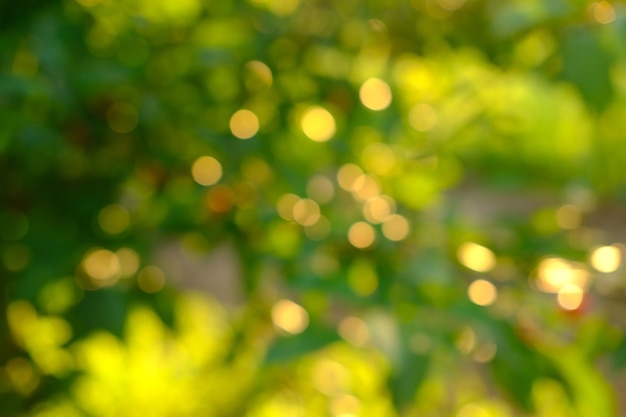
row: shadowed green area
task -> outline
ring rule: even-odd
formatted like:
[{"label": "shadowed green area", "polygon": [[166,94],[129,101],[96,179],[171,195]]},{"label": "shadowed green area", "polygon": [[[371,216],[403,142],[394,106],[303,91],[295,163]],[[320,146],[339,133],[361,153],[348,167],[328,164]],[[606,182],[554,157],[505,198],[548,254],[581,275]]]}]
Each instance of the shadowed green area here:
[{"label": "shadowed green area", "polygon": [[53,2],[30,0],[0,6],[0,338],[0,415],[46,417],[103,416],[305,416],[610,417],[626,413],[620,376],[626,362],[624,242],[626,140],[626,72],[624,3],[578,1],[396,0],[247,0],[69,0]]}]

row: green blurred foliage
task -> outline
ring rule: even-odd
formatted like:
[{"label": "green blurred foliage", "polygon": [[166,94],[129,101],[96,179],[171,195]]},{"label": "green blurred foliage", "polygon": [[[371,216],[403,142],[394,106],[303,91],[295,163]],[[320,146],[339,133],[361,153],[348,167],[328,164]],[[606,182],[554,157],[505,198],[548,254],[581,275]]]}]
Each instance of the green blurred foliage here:
[{"label": "green blurred foliage", "polygon": [[626,109],[625,3],[564,1],[416,0],[407,1],[201,0],[68,0],[53,2],[30,0],[0,6],[0,295],[0,414],[4,416],[460,416],[540,416],[609,417],[625,413],[618,375],[625,362],[623,236]]}]

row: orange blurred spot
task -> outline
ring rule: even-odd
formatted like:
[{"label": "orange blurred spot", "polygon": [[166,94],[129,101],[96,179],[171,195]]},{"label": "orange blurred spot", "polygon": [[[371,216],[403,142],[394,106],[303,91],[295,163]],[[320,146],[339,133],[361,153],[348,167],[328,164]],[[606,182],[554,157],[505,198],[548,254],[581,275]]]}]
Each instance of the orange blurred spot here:
[{"label": "orange blurred spot", "polygon": [[477,304],[482,306],[486,306],[490,305],[494,303],[497,297],[497,290],[495,286],[490,282],[482,279],[478,279],[471,283],[468,289],[468,295],[471,301]]},{"label": "orange blurred spot", "polygon": [[234,203],[234,194],[230,187],[221,184],[211,188],[208,192],[206,196],[206,203],[208,208],[212,211],[218,213],[224,213],[229,211],[232,207]]},{"label": "orange blurred spot", "polygon": [[378,111],[386,109],[391,104],[392,98],[391,90],[388,84],[384,81],[378,78],[370,78],[361,85],[359,92],[360,99],[364,106],[371,110]]},{"label": "orange blurred spot", "polygon": [[255,113],[246,109],[242,109],[233,114],[229,123],[232,134],[239,139],[248,139],[256,135],[259,129],[259,120]]},{"label": "orange blurred spot", "polygon": [[366,248],[370,246],[374,243],[375,239],[375,232],[372,226],[367,223],[363,222],[355,222],[350,228],[348,232],[348,239],[351,244],[357,248],[362,249]]}]

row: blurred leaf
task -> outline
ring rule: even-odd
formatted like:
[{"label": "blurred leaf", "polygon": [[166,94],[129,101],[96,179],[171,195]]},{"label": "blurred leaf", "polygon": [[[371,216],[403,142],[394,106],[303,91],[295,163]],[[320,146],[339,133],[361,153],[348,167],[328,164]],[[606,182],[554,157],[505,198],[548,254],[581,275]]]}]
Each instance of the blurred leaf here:
[{"label": "blurred leaf", "polygon": [[272,364],[286,363],[303,355],[309,353],[316,351],[333,342],[339,340],[339,337],[335,331],[327,327],[317,324],[311,323],[304,332],[296,335],[292,335],[278,336],[268,350],[265,357],[265,363]]},{"label": "blurred leaf", "polygon": [[567,32],[563,39],[563,67],[562,74],[564,78],[577,86],[583,96],[594,110],[601,111],[608,105],[613,95],[613,88],[610,78],[610,68],[612,60],[608,53],[592,31],[576,28]]}]

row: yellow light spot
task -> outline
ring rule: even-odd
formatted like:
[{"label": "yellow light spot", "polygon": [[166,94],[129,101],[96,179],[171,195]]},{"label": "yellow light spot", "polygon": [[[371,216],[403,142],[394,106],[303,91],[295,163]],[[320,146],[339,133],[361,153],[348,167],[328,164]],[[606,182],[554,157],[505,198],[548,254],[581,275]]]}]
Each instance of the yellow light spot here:
[{"label": "yellow light spot", "polygon": [[254,60],[246,63],[245,67],[246,67],[249,72],[250,76],[246,81],[247,86],[252,89],[256,89],[260,87],[268,88],[272,86],[273,80],[272,72],[270,68],[264,63],[260,61]]},{"label": "yellow light spot", "polygon": [[312,381],[315,388],[322,393],[329,396],[335,396],[345,390],[346,387],[349,381],[349,372],[344,366],[337,362],[329,359],[324,358],[316,362],[312,370]]},{"label": "yellow light spot", "polygon": [[333,416],[342,417],[355,417],[359,412],[361,404],[358,398],[352,395],[348,394],[342,394],[337,397],[333,399],[330,408],[331,412]]},{"label": "yellow light spot", "polygon": [[430,130],[436,125],[437,119],[437,114],[433,108],[433,107],[427,104],[421,103],[411,108],[408,119],[410,126],[416,130],[421,132],[425,132]]},{"label": "yellow light spot", "polygon": [[85,272],[89,277],[96,281],[100,281],[100,284],[104,284],[107,281],[113,281],[120,277],[120,261],[116,254],[106,249],[96,249],[87,253],[83,259],[82,265]]},{"label": "yellow light spot", "polygon": [[293,210],[296,203],[300,201],[300,197],[294,194],[284,194],[278,201],[276,206],[278,213],[280,217],[287,221],[294,221]]},{"label": "yellow light spot", "polygon": [[103,231],[110,235],[116,235],[125,231],[130,226],[130,216],[128,210],[124,207],[118,204],[112,204],[105,207],[99,212],[98,221],[100,226]]},{"label": "yellow light spot", "polygon": [[242,169],[242,173],[245,179],[250,182],[257,185],[263,185],[269,182],[273,178],[273,173],[271,168],[265,160],[257,158],[249,158],[243,162]]},{"label": "yellow light spot", "polygon": [[361,319],[357,317],[347,317],[340,322],[338,331],[340,336],[356,346],[363,347],[369,340],[369,331],[366,323]]},{"label": "yellow light spot", "polygon": [[277,302],[273,307],[271,311],[272,320],[275,326],[281,330],[290,334],[298,334],[304,331],[307,327],[309,323],[309,316],[307,312],[304,308],[292,301],[284,299]]},{"label": "yellow light spot", "polygon": [[256,135],[259,129],[259,121],[257,116],[252,111],[245,109],[241,109],[233,114],[229,122],[230,130],[234,136],[240,139],[248,139]]},{"label": "yellow light spot", "polygon": [[487,272],[491,270],[495,267],[496,261],[495,255],[490,249],[472,242],[467,242],[461,245],[457,253],[457,256],[461,264],[468,268],[478,272]]},{"label": "yellow light spot", "polygon": [[567,204],[562,206],[557,210],[556,215],[557,224],[563,229],[570,230],[576,229],[580,226],[582,214],[580,208],[571,204]]},{"label": "yellow light spot", "polygon": [[458,9],[464,5],[465,1],[466,0],[437,0],[437,2],[440,6],[442,8],[449,11],[453,11]]},{"label": "yellow light spot", "polygon": [[252,2],[265,7],[273,13],[279,16],[284,16],[288,15],[292,13],[296,10],[299,5],[299,0],[252,0]]},{"label": "yellow light spot", "polygon": [[221,184],[213,187],[207,193],[205,198],[207,207],[212,211],[216,213],[225,213],[229,211],[232,207],[234,203],[235,196],[233,190],[229,187],[225,185]]},{"label": "yellow light spot", "polygon": [[319,220],[320,216],[320,210],[318,204],[314,201],[310,199],[301,199],[294,204],[293,209],[293,217],[296,222],[304,226],[310,226],[314,224]]},{"label": "yellow light spot", "polygon": [[471,283],[468,289],[468,295],[471,301],[481,306],[486,306],[490,305],[494,303],[497,297],[497,290],[495,286],[490,282],[482,279],[478,279]]},{"label": "yellow light spot", "polygon": [[606,1],[601,1],[591,5],[594,19],[599,23],[603,24],[607,24],[611,23],[615,21],[616,15],[615,11],[612,5]]},{"label": "yellow light spot", "polygon": [[569,262],[560,258],[546,258],[539,263],[538,272],[538,278],[537,285],[540,290],[549,293],[556,293],[564,286],[568,284],[575,284],[583,288],[588,285],[589,277],[589,272],[582,267],[573,265]]},{"label": "yellow light spot", "polygon": [[388,239],[392,241],[399,241],[405,239],[408,235],[410,230],[410,226],[408,220],[403,216],[395,214],[388,217],[384,222],[382,226],[382,231],[384,236]]},{"label": "yellow light spot", "polygon": [[368,222],[375,224],[383,223],[390,216],[395,213],[395,201],[389,196],[384,195],[374,197],[366,201],[363,208],[363,215]]},{"label": "yellow light spot", "polygon": [[372,226],[367,223],[363,222],[355,222],[350,228],[348,232],[348,238],[350,243],[357,248],[362,249],[366,248],[370,246],[374,243],[375,239],[375,232]]},{"label": "yellow light spot", "polygon": [[347,163],[342,166],[338,171],[337,176],[338,183],[341,188],[347,191],[351,191],[357,179],[363,175],[363,171],[360,167],[356,165],[351,163]]},{"label": "yellow light spot", "polygon": [[473,354],[473,358],[476,362],[481,363],[486,363],[491,361],[495,357],[497,350],[497,345],[492,342],[479,346]]},{"label": "yellow light spot", "polygon": [[327,203],[331,201],[334,195],[334,187],[332,182],[325,176],[321,175],[317,175],[312,177],[307,184],[307,195],[312,199],[316,201],[321,204]]},{"label": "yellow light spot", "polygon": [[110,107],[106,113],[106,117],[109,127],[114,131],[118,133],[128,133],[135,129],[139,121],[139,115],[137,109],[131,104],[123,102],[117,102]]},{"label": "yellow light spot", "polygon": [[155,266],[147,266],[138,273],[137,279],[137,283],[140,289],[147,293],[155,293],[160,291],[165,285],[166,280],[165,275],[161,269]]},{"label": "yellow light spot", "polygon": [[557,297],[558,302],[561,307],[567,310],[573,310],[577,309],[581,305],[584,298],[584,292],[582,288],[575,284],[567,284],[559,290]]},{"label": "yellow light spot", "polygon": [[469,403],[471,404],[467,404],[460,409],[456,417],[490,417],[492,414],[484,407],[480,405],[473,403]]},{"label": "yellow light spot", "polygon": [[129,248],[122,248],[115,252],[119,260],[120,266],[120,272],[121,276],[126,277],[132,276],[136,273],[138,269],[140,264],[140,260],[138,254],[133,250]]},{"label": "yellow light spot", "polygon": [[466,325],[458,335],[455,341],[456,346],[459,351],[464,354],[470,354],[474,350],[476,346],[477,340],[476,334],[472,328]]},{"label": "yellow light spot", "polygon": [[619,247],[612,245],[610,246],[605,246],[595,249],[592,253],[590,259],[593,268],[601,272],[608,273],[616,271],[620,267],[622,260],[622,255]]},{"label": "yellow light spot", "polygon": [[311,225],[305,226],[304,230],[306,235],[311,239],[317,241],[325,239],[330,233],[331,229],[331,225],[328,219],[324,216],[320,216],[316,222]]},{"label": "yellow light spot", "polygon": [[373,264],[364,259],[360,259],[353,262],[348,271],[347,278],[349,285],[357,295],[364,297],[371,295],[377,289],[379,282],[379,278]]},{"label": "yellow light spot", "polygon": [[361,85],[359,92],[360,99],[364,106],[371,110],[378,111],[386,109],[391,104],[392,98],[391,90],[388,84],[384,81],[378,78],[370,78]]},{"label": "yellow light spot", "polygon": [[370,172],[380,175],[387,175],[392,172],[396,164],[396,156],[393,150],[388,146],[379,142],[368,145],[361,154],[361,160],[365,168]]},{"label": "yellow light spot", "polygon": [[209,156],[200,156],[193,164],[191,170],[192,176],[197,183],[201,185],[208,186],[216,184],[222,178],[222,166],[218,160]]},{"label": "yellow light spot", "polygon": [[352,191],[354,198],[360,201],[365,201],[378,195],[379,195],[381,190],[378,181],[372,175],[365,174],[358,177],[354,182],[352,187]]},{"label": "yellow light spot", "polygon": [[24,358],[16,357],[8,360],[4,369],[8,378],[8,381],[16,391],[23,395],[28,395],[39,385],[39,377],[35,372],[30,362]]},{"label": "yellow light spot", "polygon": [[304,113],[300,121],[301,127],[305,135],[310,139],[316,142],[325,142],[331,139],[336,130],[335,120],[329,111],[319,106],[310,106]]}]

